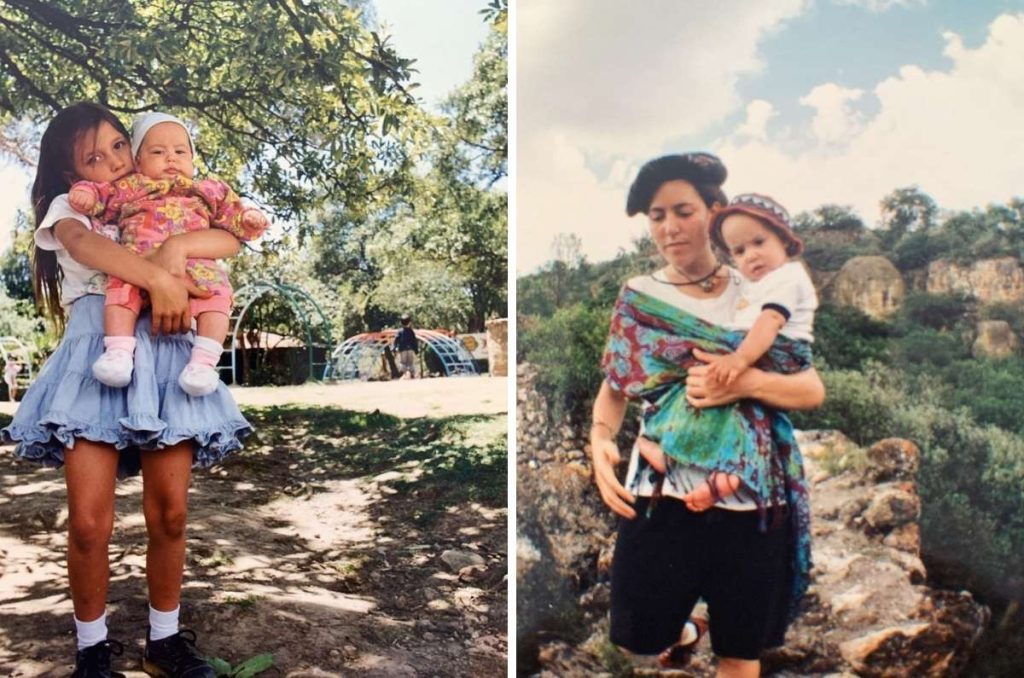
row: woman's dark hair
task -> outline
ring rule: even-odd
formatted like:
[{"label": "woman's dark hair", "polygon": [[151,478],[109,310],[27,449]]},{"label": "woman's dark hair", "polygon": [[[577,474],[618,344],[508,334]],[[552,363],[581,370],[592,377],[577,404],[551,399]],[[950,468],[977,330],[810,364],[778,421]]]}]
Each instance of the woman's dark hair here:
[{"label": "woman's dark hair", "polygon": [[728,201],[721,187],[727,177],[727,169],[717,157],[709,153],[698,152],[694,153],[667,155],[651,160],[642,166],[629,190],[627,200],[626,211],[628,216],[647,212],[655,194],[664,183],[675,180],[683,180],[693,185],[707,207],[712,207],[716,202],[724,206]]},{"label": "woman's dark hair", "polygon": [[[45,217],[54,198],[68,191],[75,178],[74,167],[75,145],[84,133],[97,130],[102,122],[107,122],[127,138],[129,133],[120,120],[104,106],[90,102],[80,102],[62,109],[50,122],[41,138],[39,160],[31,194],[36,229]],[[55,252],[35,246],[32,259],[33,282],[37,307],[62,327],[64,318],[60,302],[62,274],[57,263]]]}]

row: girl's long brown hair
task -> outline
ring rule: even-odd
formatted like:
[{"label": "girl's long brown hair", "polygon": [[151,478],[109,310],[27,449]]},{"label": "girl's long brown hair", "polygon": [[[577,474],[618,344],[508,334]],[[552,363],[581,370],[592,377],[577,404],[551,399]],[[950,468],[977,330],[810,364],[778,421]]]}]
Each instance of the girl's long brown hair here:
[{"label": "girl's long brown hair", "polygon": [[[107,122],[129,139],[130,135],[120,120],[104,106],[90,102],[79,102],[63,109],[52,119],[41,138],[39,159],[36,175],[31,192],[31,197],[36,229],[43,220],[53,199],[62,193],[66,193],[77,178],[74,169],[75,145],[85,132],[97,130],[102,122]],[[55,252],[41,249],[37,245],[33,251],[32,262],[34,291],[37,306],[46,315],[53,319],[59,328],[63,328],[64,316],[60,301],[63,274],[58,265]]]}]

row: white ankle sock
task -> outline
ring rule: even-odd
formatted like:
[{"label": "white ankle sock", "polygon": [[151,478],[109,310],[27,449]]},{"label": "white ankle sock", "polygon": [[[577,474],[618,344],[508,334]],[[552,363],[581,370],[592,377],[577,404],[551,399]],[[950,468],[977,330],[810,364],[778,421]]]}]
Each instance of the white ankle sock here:
[{"label": "white ankle sock", "polygon": [[179,630],[179,619],[180,605],[171,611],[165,612],[157,610],[150,605],[149,608],[149,623],[150,629],[149,638],[154,641],[163,639],[176,634]]},{"label": "white ankle sock", "polygon": [[215,367],[223,351],[223,344],[207,337],[197,336],[194,339],[192,355],[192,360],[195,361],[197,357],[201,356],[213,361],[211,365]]},{"label": "white ankle sock", "polygon": [[82,650],[86,648],[97,644],[107,639],[108,630],[106,623],[106,615],[105,611],[100,617],[92,621],[84,622],[75,617],[74,619],[76,628],[77,649]]}]

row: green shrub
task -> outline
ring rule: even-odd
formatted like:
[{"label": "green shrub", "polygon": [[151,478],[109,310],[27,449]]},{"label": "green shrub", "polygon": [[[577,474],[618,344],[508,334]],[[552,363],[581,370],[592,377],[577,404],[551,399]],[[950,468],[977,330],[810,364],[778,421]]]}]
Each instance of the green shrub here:
[{"label": "green shrub", "polygon": [[820,359],[831,369],[858,369],[869,361],[881,361],[886,355],[887,338],[894,332],[889,324],[875,320],[855,307],[824,304],[818,308],[815,317],[815,336],[814,351],[816,360]]},{"label": "green shrub", "polygon": [[970,305],[967,299],[960,295],[937,295],[924,292],[911,292],[905,298],[899,310],[899,318],[905,322],[937,330],[948,330],[952,328],[960,321],[970,309]]},{"label": "green shrub", "polygon": [[849,370],[823,370],[821,375],[826,387],[826,400],[823,406],[813,411],[792,413],[794,424],[800,428],[839,429],[859,445],[867,445],[879,439],[896,434],[893,419],[893,407],[901,398],[901,394],[885,384],[882,378],[884,368],[872,363],[867,373]]},{"label": "green shrub", "polygon": [[607,338],[610,318],[610,308],[592,309],[578,303],[556,311],[551,317],[534,322],[532,328],[520,335],[521,357],[538,369],[536,384],[539,391],[547,397],[553,408],[553,417],[558,418],[567,413],[580,420],[585,418],[603,378],[600,368],[600,361]]}]

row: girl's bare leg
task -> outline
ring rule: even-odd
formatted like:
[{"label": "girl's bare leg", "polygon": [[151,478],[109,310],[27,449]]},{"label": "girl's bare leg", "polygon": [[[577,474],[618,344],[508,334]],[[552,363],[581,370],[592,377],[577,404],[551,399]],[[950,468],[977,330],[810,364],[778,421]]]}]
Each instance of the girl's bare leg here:
[{"label": "girl's bare leg", "polygon": [[187,494],[190,481],[193,452],[193,442],[186,441],[162,450],[144,451],[141,456],[143,479],[143,507],[148,536],[147,561],[146,572],[150,605],[158,610],[169,611],[179,606],[185,556],[185,530],[187,518]]},{"label": "girl's bare leg", "polygon": [[81,621],[95,620],[103,614],[109,585],[109,544],[114,520],[114,490],[116,479],[118,452],[113,446],[80,439],[65,452],[65,478],[68,496],[69,517],[68,526],[68,572],[75,617]]}]

